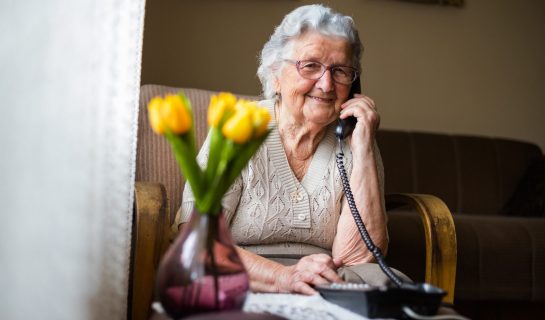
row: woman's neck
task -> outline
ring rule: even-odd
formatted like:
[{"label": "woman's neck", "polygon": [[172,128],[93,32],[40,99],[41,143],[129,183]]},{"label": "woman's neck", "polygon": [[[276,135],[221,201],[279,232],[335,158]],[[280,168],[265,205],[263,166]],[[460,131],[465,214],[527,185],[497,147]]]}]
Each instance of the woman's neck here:
[{"label": "woman's neck", "polygon": [[283,143],[284,149],[289,160],[306,161],[311,159],[317,147],[324,136],[326,131],[325,127],[315,127],[288,120],[290,119],[281,118],[278,122],[278,130]]}]

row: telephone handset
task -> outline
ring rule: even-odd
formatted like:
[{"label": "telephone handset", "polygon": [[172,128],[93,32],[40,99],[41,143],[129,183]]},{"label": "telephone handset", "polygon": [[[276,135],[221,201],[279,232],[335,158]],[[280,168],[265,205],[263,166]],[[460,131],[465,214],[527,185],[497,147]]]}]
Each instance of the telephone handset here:
[{"label": "telephone handset", "polygon": [[[395,287],[375,287],[365,284],[365,285],[350,283],[338,283],[316,286],[316,289],[325,299],[369,318],[405,318],[415,312],[426,315],[432,315],[436,314],[442,299],[446,292],[441,289],[425,283],[417,284],[403,282],[390,268],[386,263],[379,248],[373,242],[360,216],[353,197],[344,165],[344,154],[342,150],[343,141],[354,129],[357,120],[354,116],[339,120],[336,131],[340,152],[336,154],[336,159],[347,201],[356,224],[363,240],[368,249],[373,255],[381,269],[393,283]],[[350,99],[356,93],[360,93],[361,87],[360,81],[358,77],[353,84],[350,93]]]},{"label": "telephone handset", "polygon": [[[338,123],[336,129],[336,136],[339,138],[344,139],[351,134],[355,127],[357,120],[355,117],[352,116],[345,119],[338,119]],[[355,94],[361,93],[361,84],[360,79],[358,76],[352,84],[349,94],[349,99],[353,98]]]}]

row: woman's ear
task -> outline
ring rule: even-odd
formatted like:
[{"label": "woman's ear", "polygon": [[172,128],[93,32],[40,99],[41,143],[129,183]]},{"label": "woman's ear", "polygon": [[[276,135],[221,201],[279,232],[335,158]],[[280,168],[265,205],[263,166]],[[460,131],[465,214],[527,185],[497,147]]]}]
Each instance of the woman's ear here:
[{"label": "woman's ear", "polygon": [[277,75],[274,75],[274,80],[273,82],[274,90],[276,93],[280,93],[281,89],[280,91],[281,88],[279,79]]}]

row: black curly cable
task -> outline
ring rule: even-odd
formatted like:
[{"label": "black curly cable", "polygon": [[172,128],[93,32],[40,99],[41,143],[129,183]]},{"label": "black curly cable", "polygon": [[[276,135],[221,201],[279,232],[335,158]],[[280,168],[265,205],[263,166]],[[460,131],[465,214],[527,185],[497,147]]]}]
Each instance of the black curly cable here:
[{"label": "black curly cable", "polygon": [[340,152],[336,156],[337,166],[339,170],[346,198],[351,212],[361,236],[369,251],[372,253],[380,267],[384,272],[396,286],[401,287],[403,283],[401,279],[394,273],[386,263],[379,247],[374,244],[362,220],[354,200],[345,168],[343,158],[344,158],[344,154],[342,150],[342,139],[337,139],[341,148]]}]

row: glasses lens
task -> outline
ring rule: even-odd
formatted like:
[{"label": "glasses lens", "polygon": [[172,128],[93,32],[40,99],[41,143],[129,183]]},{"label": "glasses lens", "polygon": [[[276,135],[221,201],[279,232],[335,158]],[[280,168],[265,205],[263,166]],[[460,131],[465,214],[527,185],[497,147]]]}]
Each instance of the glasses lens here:
[{"label": "glasses lens", "polygon": [[325,66],[317,62],[309,61],[300,61],[297,66],[299,72],[301,76],[305,78],[314,80],[318,79],[322,76],[325,71]]},{"label": "glasses lens", "polygon": [[355,70],[349,67],[345,67],[340,66],[331,68],[331,69],[332,76],[334,80],[335,81],[342,84],[351,84],[354,80],[356,78],[356,74]]}]

